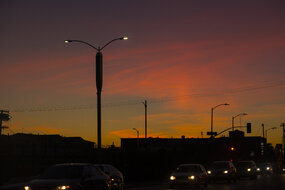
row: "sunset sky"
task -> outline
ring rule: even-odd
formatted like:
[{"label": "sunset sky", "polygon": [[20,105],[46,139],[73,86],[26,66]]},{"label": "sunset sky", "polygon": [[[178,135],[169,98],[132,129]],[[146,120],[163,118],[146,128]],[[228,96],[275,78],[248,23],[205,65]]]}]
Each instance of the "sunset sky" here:
[{"label": "sunset sky", "polygon": [[[179,138],[183,135],[190,138],[205,137],[210,128],[210,118],[211,108],[222,103],[229,103],[231,106],[220,106],[214,110],[214,131],[219,132],[231,126],[233,116],[242,113],[249,115],[235,118],[235,124],[244,126],[248,122],[252,122],[252,133],[246,136],[262,136],[261,124],[264,123],[268,136],[268,141],[274,144],[282,142],[282,129],[279,124],[285,121],[285,10],[285,1],[272,0],[268,1],[189,0],[103,1],[78,1],[72,0],[26,1],[2,0],[0,4],[0,19],[1,23],[0,36],[0,68],[1,78],[0,109],[9,110],[12,118],[9,122],[3,124],[11,129],[5,130],[4,134],[21,132],[39,134],[59,134],[66,137],[77,136],[97,143],[97,123],[95,69],[95,51],[86,45],[78,43],[65,44],[63,40],[70,39],[82,40],[101,47],[114,38],[128,36],[129,40],[114,42],[103,50],[102,132],[102,145],[120,145],[120,138],[137,137],[133,128],[139,129],[142,138],[144,134],[144,100],[148,100],[148,136],[164,138]],[[267,130],[275,126],[276,130]]]}]

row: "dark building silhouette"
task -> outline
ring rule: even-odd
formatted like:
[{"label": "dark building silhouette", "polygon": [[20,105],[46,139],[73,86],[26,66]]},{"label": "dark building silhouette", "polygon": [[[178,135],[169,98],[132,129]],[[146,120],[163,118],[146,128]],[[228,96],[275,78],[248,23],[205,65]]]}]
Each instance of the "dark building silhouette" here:
[{"label": "dark building silhouette", "polygon": [[5,181],[16,176],[26,176],[35,175],[35,173],[39,172],[51,164],[67,162],[90,162],[92,158],[92,154],[94,151],[94,143],[85,140],[80,137],[63,137],[59,135],[42,135],[24,134],[16,134],[9,136],[3,134],[0,138],[0,183]]},{"label": "dark building silhouette", "polygon": [[242,160],[253,160],[257,161],[269,159],[273,159],[274,149],[269,149],[264,138],[260,137],[245,137],[243,132],[239,131],[232,131],[228,137],[214,138],[185,138],[185,135],[180,138],[125,138],[121,139],[121,148],[114,147],[98,149],[94,149],[94,143],[85,140],[80,137],[63,137],[59,135],[38,135],[28,134],[2,135],[0,138],[0,185],[12,179],[15,182],[27,180],[27,177],[39,174],[44,169],[53,164],[75,162],[99,163],[112,164],[123,172],[125,177],[126,181],[141,180],[159,180],[168,179],[170,173],[178,164],[185,163],[198,163],[203,164],[207,167],[213,160],[231,160],[235,161]]},{"label": "dark building silhouette", "polygon": [[261,137],[245,137],[244,132],[236,130],[229,133],[229,137],[211,138],[186,138],[183,136],[180,138],[147,138],[149,139],[141,138],[140,139],[134,138],[121,138],[121,148],[123,152],[131,152],[137,150],[162,151],[181,152],[187,152],[191,153],[191,160],[195,160],[194,158],[199,161],[209,161],[225,159],[230,160],[230,159],[235,160],[250,159],[257,160],[261,158],[265,154],[264,150],[266,142],[266,139]]},{"label": "dark building silhouette", "polygon": [[[245,137],[244,132],[236,130],[229,133],[229,137],[211,138],[186,138],[183,136],[180,138],[139,138],[141,139],[133,138],[121,138],[121,149],[126,165],[126,173],[132,173],[131,177],[139,179],[144,177],[143,176],[149,176],[150,179],[157,178],[162,178],[166,179],[169,174],[178,164],[187,163],[199,163],[205,165],[206,167],[214,161],[221,160],[230,160],[234,162],[241,160],[253,160],[257,162],[267,159],[269,154],[271,155],[273,151],[268,151],[266,144],[266,139],[261,137]],[[137,176],[135,171],[140,171],[138,175],[142,174],[142,176]]]}]

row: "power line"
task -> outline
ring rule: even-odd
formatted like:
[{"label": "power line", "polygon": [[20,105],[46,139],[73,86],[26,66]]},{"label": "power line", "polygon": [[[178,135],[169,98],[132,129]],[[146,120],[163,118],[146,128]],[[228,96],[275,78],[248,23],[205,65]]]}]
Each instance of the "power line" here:
[{"label": "power line", "polygon": [[[252,91],[283,86],[285,85],[285,81],[280,81],[276,82],[273,82],[261,85],[250,86],[246,87],[232,89],[224,90],[214,93],[197,93],[179,96],[166,97],[153,99],[147,98],[149,99],[148,103],[163,103],[173,101],[177,101],[177,99],[193,97],[202,98],[220,96],[232,94],[241,93]],[[97,108],[97,104],[88,104],[84,105],[73,105],[51,106],[46,106],[30,108],[21,108],[11,109],[12,112],[32,112],[53,111],[65,111],[74,110],[91,109],[95,109]],[[138,105],[141,103],[141,100],[134,100],[132,101],[126,101],[115,103],[105,103],[102,107],[106,108],[115,107],[129,106]]]}]

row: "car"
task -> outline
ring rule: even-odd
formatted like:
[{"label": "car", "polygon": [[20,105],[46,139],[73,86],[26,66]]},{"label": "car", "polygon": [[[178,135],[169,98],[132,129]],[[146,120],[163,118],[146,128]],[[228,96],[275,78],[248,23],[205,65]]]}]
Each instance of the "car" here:
[{"label": "car", "polygon": [[257,164],[257,173],[258,175],[262,175],[264,174],[269,175],[273,174],[273,169],[271,164],[266,162],[261,163]]},{"label": "car", "polygon": [[278,172],[282,174],[285,174],[285,164],[280,164],[278,168]]},{"label": "car", "polygon": [[59,164],[51,166],[40,175],[33,180],[26,183],[24,187],[21,188],[24,190],[40,190],[38,189],[51,190],[93,190],[97,189],[100,190],[111,190],[111,181],[109,176],[105,174],[101,171],[91,164],[85,163],[66,163],[64,164]]},{"label": "car", "polygon": [[122,173],[122,172],[112,165],[108,164],[95,164],[94,166],[100,169],[111,178],[111,183],[112,189],[123,190],[124,188],[124,177]]},{"label": "car", "polygon": [[278,163],[275,165],[275,169],[273,166],[273,169],[274,173],[283,174],[285,174],[285,165],[282,163]]},{"label": "car", "polygon": [[0,190],[20,190],[24,188],[25,187],[24,183],[8,183],[4,184],[0,186]]},{"label": "car", "polygon": [[226,180],[230,183],[232,181],[235,183],[237,180],[237,172],[236,168],[232,162],[230,161],[216,161],[212,163],[207,172],[209,177],[209,181],[214,182],[215,182],[218,180]]},{"label": "car", "polygon": [[239,163],[238,161],[236,165],[237,171],[237,177],[240,178],[245,178],[256,179],[257,177],[257,170],[256,163],[253,161],[239,161]]},{"label": "car", "polygon": [[207,187],[208,185],[208,176],[206,170],[203,165],[199,164],[180,164],[171,174],[169,180],[169,184],[170,188],[174,188],[176,186],[190,186],[194,185]]}]

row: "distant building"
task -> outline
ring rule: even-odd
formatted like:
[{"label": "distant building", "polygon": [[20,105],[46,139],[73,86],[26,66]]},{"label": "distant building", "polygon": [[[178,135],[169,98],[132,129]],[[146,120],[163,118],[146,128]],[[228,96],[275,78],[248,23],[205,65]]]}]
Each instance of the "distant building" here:
[{"label": "distant building", "polygon": [[13,135],[4,135],[0,136],[0,183],[12,177],[17,176],[26,176],[33,175],[37,172],[45,168],[51,164],[69,162],[89,162],[92,160],[94,151],[94,143],[83,139],[80,137],[63,137],[59,135],[39,135],[18,133]]},{"label": "distant building", "polygon": [[39,155],[43,156],[47,155],[51,156],[52,155],[54,156],[62,154],[68,154],[72,153],[73,154],[91,152],[94,148],[94,143],[83,139],[80,137],[63,137],[59,135],[41,135],[27,134],[20,133],[9,136],[4,135],[0,137],[0,154],[7,154],[15,156],[32,156]]},{"label": "distant building", "polygon": [[147,138],[149,139],[141,138],[140,139],[134,138],[121,138],[121,148],[123,152],[131,152],[136,150],[161,151],[174,152],[173,156],[177,156],[184,155],[185,158],[189,156],[189,160],[207,162],[214,160],[234,160],[232,161],[242,160],[246,159],[257,160],[261,159],[265,152],[266,139],[261,137],[245,137],[244,132],[236,130],[229,133],[229,137],[211,138],[186,138],[183,136],[180,138]]}]

